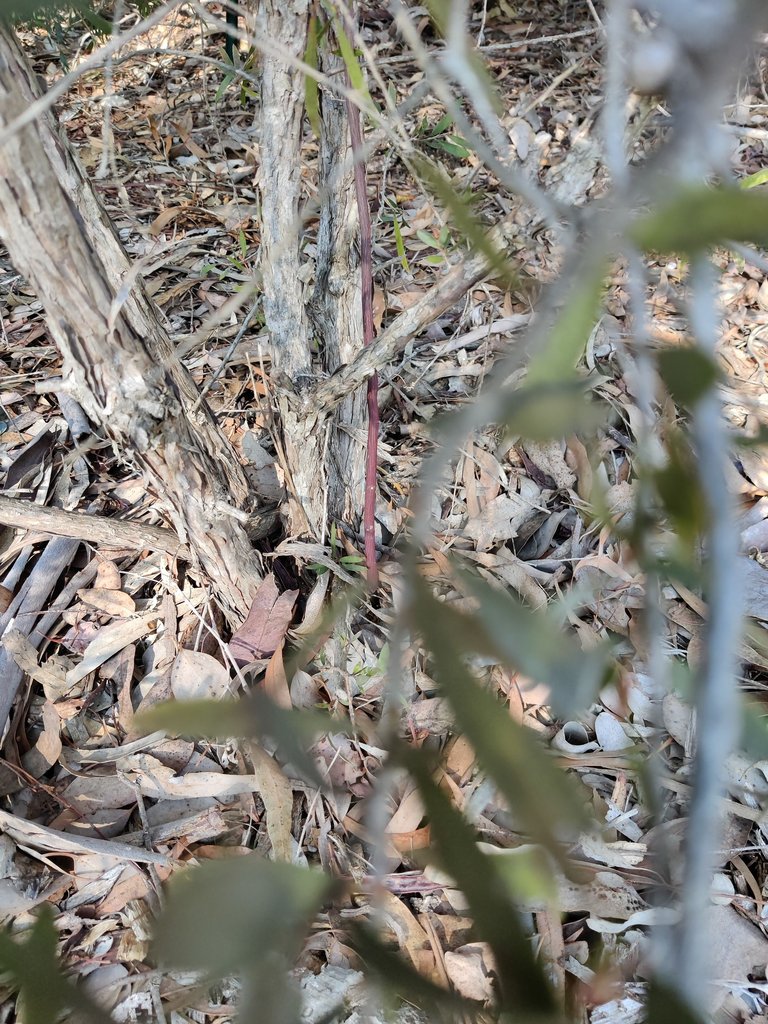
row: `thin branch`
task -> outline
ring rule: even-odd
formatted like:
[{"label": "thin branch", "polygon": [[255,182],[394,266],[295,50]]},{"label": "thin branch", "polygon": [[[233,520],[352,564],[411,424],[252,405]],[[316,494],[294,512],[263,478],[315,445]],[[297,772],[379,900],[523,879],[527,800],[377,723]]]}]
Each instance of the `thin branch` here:
[{"label": "thin branch", "polygon": [[[468,258],[455,266],[430,289],[411,307],[400,314],[378,337],[372,344],[362,350],[356,358],[305,395],[305,402],[327,415],[350,393],[367,381],[400,353],[411,339],[423,330],[443,312],[457,302],[489,272],[487,258],[481,254]],[[497,245],[501,240],[501,231],[498,227],[490,236]]]},{"label": "thin branch", "polygon": [[0,523],[6,526],[58,536],[81,540],[114,548],[155,549],[184,558],[190,557],[188,548],[182,544],[172,530],[155,526],[44,506],[21,499],[0,495]]},{"label": "thin branch", "polygon": [[[738,540],[725,470],[729,454],[717,391],[711,388],[694,409],[692,427],[698,456],[700,485],[706,499],[710,523],[706,536],[706,571],[709,618],[704,640],[704,657],[696,692],[697,742],[686,845],[687,855],[681,900],[682,914],[670,965],[670,975],[681,995],[695,1008],[707,1011],[707,991],[701,980],[708,978],[710,942],[708,916],[715,852],[719,848],[722,817],[719,805],[724,789],[724,766],[738,739],[739,708],[736,675],[742,618],[742,596],[738,570]],[[699,348],[713,356],[717,339],[717,278],[709,259],[701,255],[692,263],[690,323]]]}]

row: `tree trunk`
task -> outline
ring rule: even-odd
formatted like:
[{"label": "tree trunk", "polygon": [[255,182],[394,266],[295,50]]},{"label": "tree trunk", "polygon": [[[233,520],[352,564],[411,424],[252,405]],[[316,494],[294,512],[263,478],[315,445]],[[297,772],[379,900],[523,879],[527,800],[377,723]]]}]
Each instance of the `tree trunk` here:
[{"label": "tree trunk", "polygon": [[[301,398],[313,386],[313,370],[301,272],[299,212],[301,185],[301,148],[304,99],[304,74],[288,61],[273,55],[263,54],[261,89],[260,185],[262,198],[262,248],[261,262],[264,286],[263,308],[270,335],[274,377],[277,384],[282,437],[291,501],[290,528],[293,533],[322,536],[328,495],[323,473],[326,427],[321,427],[315,409]],[[272,42],[300,60],[306,50],[309,0],[264,0],[260,28]]]},{"label": "tree trunk", "polygon": [[[260,579],[259,560],[244,531],[248,486],[237,457],[204,403],[192,411],[199,393],[191,377],[176,358],[158,312],[139,281],[131,282],[131,266],[105,213],[66,142],[55,129],[51,116],[45,115],[4,138],[0,146],[0,235],[17,270],[26,277],[44,305],[49,331],[61,354],[66,385],[94,422],[112,437],[122,456],[132,455],[158,490],[182,542],[188,543],[205,574],[214,581],[222,606],[232,622],[239,622],[250,606],[252,594]],[[9,31],[0,27],[0,134],[39,95],[35,77]]]},{"label": "tree trunk", "polygon": [[[323,352],[324,369],[330,375],[347,363],[363,348],[362,294],[358,239],[359,220],[355,186],[355,176],[346,101],[324,89],[321,93],[322,128],[319,183],[322,195],[316,259],[316,281],[310,312]],[[366,443],[366,401],[364,387],[347,396],[333,414],[325,466],[328,494],[328,512],[332,518],[348,522],[354,529],[359,526],[364,503]],[[323,72],[337,76],[345,70],[343,60],[327,53],[323,60]]]}]

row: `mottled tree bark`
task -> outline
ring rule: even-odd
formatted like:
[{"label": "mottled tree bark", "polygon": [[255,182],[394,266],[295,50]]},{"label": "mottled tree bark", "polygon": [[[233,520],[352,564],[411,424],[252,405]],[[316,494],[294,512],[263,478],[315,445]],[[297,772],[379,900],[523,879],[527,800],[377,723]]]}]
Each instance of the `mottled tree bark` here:
[{"label": "mottled tree bark", "polygon": [[[301,147],[304,100],[304,74],[284,58],[264,53],[262,67],[261,96],[260,184],[262,199],[262,251],[261,264],[264,284],[263,309],[270,334],[283,446],[289,476],[291,532],[319,536],[323,534],[327,496],[324,468],[325,429],[312,405],[300,401],[314,383],[309,329],[302,283],[298,219],[301,184]],[[259,28],[270,40],[298,59],[302,59],[306,48],[310,0],[264,0]]]},{"label": "mottled tree bark", "polygon": [[[214,581],[222,605],[232,621],[238,622],[249,608],[251,596],[260,579],[258,558],[247,538],[243,525],[249,489],[238,459],[204,403],[192,412],[199,393],[187,371],[176,359],[157,310],[138,281],[131,281],[131,266],[100,203],[64,139],[47,114],[0,141],[0,235],[17,270],[27,278],[43,303],[49,330],[62,355],[65,384],[90,417],[113,438],[121,454],[134,458],[157,489],[183,544],[187,542],[206,575]],[[0,27],[0,134],[38,95],[37,81],[9,31]]]},{"label": "mottled tree bark", "polygon": [[[354,181],[354,170],[346,104],[341,97],[324,90],[321,94],[322,128],[319,185],[322,192],[320,221],[317,240],[316,279],[310,314],[322,346],[324,369],[330,375],[351,361],[364,345],[361,297],[361,273],[359,255],[359,220]],[[357,527],[361,519],[364,501],[366,445],[366,404],[364,387],[343,399],[333,415],[326,462],[329,515]],[[344,71],[343,60],[326,53],[322,68],[327,74],[338,75]]]}]

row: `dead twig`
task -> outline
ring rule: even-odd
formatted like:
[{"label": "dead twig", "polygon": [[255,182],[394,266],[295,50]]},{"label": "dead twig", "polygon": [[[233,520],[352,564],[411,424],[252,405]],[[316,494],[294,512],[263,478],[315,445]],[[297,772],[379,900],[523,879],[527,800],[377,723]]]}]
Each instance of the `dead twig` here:
[{"label": "dead twig", "polygon": [[171,529],[92,515],[83,512],[69,511],[35,504],[21,499],[4,496],[0,496],[0,523],[6,526],[105,545],[112,548],[155,549],[183,558],[188,557],[189,552]]}]

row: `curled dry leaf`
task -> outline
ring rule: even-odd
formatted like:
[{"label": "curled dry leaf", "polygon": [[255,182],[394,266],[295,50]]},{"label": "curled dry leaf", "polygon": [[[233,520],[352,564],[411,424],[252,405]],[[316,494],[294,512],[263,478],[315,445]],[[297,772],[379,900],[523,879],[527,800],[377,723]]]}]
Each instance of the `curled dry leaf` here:
[{"label": "curled dry leaf", "polygon": [[9,629],[2,638],[2,644],[9,652],[20,669],[41,685],[48,699],[53,702],[71,689],[72,685],[67,679],[67,667],[51,658],[42,665],[38,665],[36,649],[26,636],[17,629]]}]

